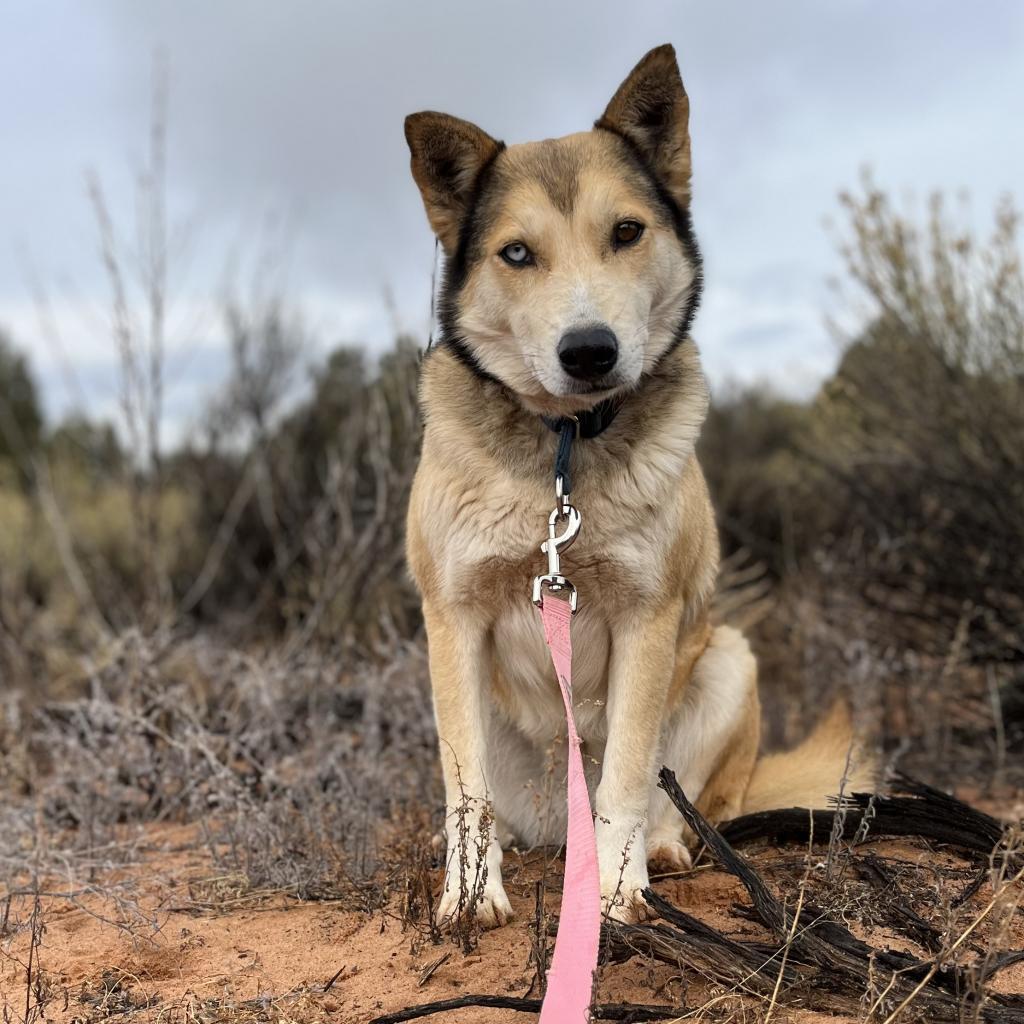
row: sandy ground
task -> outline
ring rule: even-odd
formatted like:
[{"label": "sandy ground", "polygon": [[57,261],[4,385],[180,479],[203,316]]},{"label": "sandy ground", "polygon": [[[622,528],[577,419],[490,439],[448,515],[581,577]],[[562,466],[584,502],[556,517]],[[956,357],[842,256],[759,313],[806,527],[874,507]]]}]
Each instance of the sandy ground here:
[{"label": "sandy ground", "polygon": [[[25,1019],[28,954],[36,984],[29,1003],[45,1003],[35,1018],[78,1024],[108,1019],[166,1022],[260,1020],[330,1021],[363,1024],[377,1015],[421,1003],[474,993],[535,995],[530,931],[542,858],[507,857],[506,884],[518,917],[511,926],[481,935],[477,949],[469,956],[449,943],[433,944],[427,936],[385,912],[357,913],[338,904],[301,902],[274,895],[233,891],[231,878],[213,879],[206,855],[193,850],[183,830],[164,830],[149,841],[143,862],[131,870],[143,910],[155,920],[157,928],[136,925],[128,932],[103,919],[117,910],[93,895],[80,898],[77,906],[62,898],[45,898],[41,905],[45,927],[38,950],[31,950],[30,928],[11,929],[0,945],[0,1006],[7,1005],[14,1020]],[[679,970],[634,959],[602,969],[598,1000],[698,1006],[717,994],[690,968]],[[715,927],[746,938],[763,935],[756,926],[734,914],[733,904],[747,904],[746,894],[730,876],[710,867],[686,877],[663,879],[657,887],[661,893]],[[469,1008],[428,1018],[462,1024],[514,1024],[534,1019],[531,1013]],[[771,1019],[780,1022],[854,1021],[852,1017],[776,1009]],[[1024,991],[1024,964],[1002,974],[999,987],[1005,991]],[[937,855],[891,843],[878,846],[880,851],[912,858]],[[901,937],[877,931],[864,935],[877,945],[909,946]],[[9,920],[26,922],[31,904],[15,900]],[[1024,922],[1018,914],[1010,945],[1024,946]],[[760,1020],[731,999],[717,1006],[736,1006],[736,1020]]]}]

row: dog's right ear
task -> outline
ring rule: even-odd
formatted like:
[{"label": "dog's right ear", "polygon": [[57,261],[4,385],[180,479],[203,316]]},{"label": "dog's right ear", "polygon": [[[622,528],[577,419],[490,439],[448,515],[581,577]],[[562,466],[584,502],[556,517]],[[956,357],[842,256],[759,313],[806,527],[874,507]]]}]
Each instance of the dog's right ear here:
[{"label": "dog's right ear", "polygon": [[447,255],[452,255],[457,245],[461,224],[467,212],[474,186],[481,171],[504,148],[502,144],[471,123],[448,115],[428,111],[409,115],[405,120],[405,134],[411,153],[412,174],[420,190],[429,220]]}]

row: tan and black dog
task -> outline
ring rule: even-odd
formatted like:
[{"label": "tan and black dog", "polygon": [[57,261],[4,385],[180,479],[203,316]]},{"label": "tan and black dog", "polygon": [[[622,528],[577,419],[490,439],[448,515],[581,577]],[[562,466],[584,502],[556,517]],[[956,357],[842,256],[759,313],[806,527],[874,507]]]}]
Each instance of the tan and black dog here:
[{"label": "tan and black dog", "polygon": [[[629,921],[642,914],[648,862],[689,865],[683,821],[654,781],[662,762],[674,769],[685,792],[713,822],[768,807],[821,805],[838,790],[851,743],[848,717],[837,710],[796,751],[759,760],[759,707],[755,661],[741,633],[708,623],[720,552],[712,508],[694,449],[709,400],[690,326],[701,294],[700,258],[691,225],[689,105],[671,45],[647,53],[618,90],[591,132],[507,147],[470,123],[432,111],[410,115],[405,126],[414,177],[447,260],[440,302],[441,338],[424,362],[421,388],[426,433],[408,516],[408,560],[422,596],[447,802],[448,864],[438,919],[451,918],[483,868],[487,879],[472,910],[486,925],[503,924],[513,913],[501,881],[501,845],[561,843],[565,836],[565,728],[560,697],[531,593],[553,500],[554,422],[578,415],[588,426],[573,448],[573,503],[583,514],[583,531],[562,566],[580,593],[580,611],[573,619],[574,701],[595,808],[602,892],[612,916]],[[484,824],[485,843],[457,841]],[[870,786],[866,765],[847,785]]]}]

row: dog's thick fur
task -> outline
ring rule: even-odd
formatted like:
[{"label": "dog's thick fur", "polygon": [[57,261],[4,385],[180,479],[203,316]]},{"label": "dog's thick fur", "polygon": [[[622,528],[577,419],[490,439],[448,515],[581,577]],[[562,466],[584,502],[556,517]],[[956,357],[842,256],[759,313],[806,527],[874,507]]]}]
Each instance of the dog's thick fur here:
[{"label": "dog's thick fur", "polygon": [[[447,802],[448,866],[439,919],[469,908],[488,925],[504,923],[512,912],[501,882],[501,845],[563,842],[565,833],[565,733],[560,698],[529,587],[544,565],[538,549],[553,502],[554,434],[540,417],[571,415],[609,398],[622,403],[612,426],[595,438],[578,440],[573,451],[573,501],[583,515],[582,533],[562,565],[582,597],[573,625],[575,709],[594,799],[603,895],[613,916],[630,921],[643,913],[648,860],[682,867],[690,863],[682,821],[654,782],[662,762],[674,769],[684,790],[713,822],[770,806],[820,804],[838,790],[851,741],[847,717],[837,711],[796,751],[757,762],[760,720],[755,661],[741,633],[708,623],[720,552],[712,508],[694,448],[708,406],[707,390],[689,328],[700,294],[701,268],[690,220],[688,102],[670,45],[649,52],[624,82],[592,132],[507,148],[469,123],[436,112],[411,115],[406,122],[413,174],[447,259],[441,299],[441,342],[424,361],[422,384],[425,437],[408,516],[408,559],[422,596]],[[592,386],[563,372],[556,348],[566,331],[596,324],[615,332],[619,348],[615,370]],[[615,232],[624,220],[642,225],[641,237],[619,246]],[[459,902],[485,868],[482,896],[471,909]],[[509,245],[526,246],[531,259],[514,267],[501,254]],[[459,830],[473,834],[483,825],[486,842],[459,842]]]}]

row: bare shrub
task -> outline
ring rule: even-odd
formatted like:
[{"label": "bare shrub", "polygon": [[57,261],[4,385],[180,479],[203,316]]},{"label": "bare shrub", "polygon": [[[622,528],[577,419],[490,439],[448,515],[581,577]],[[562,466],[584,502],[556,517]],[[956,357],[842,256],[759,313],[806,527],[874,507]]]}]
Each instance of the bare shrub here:
[{"label": "bare shrub", "polygon": [[841,197],[850,222],[841,249],[846,262],[848,299],[862,328],[839,336],[845,350],[837,371],[806,405],[774,398],[762,388],[730,393],[714,406],[701,443],[701,455],[717,507],[725,550],[752,552],[774,581],[774,602],[754,626],[774,740],[798,734],[806,722],[783,721],[786,706],[816,707],[836,688],[845,689],[893,745],[909,737],[921,764],[943,776],[985,776],[984,763],[999,763],[999,782],[1008,783],[1006,752],[1020,744],[1024,642],[1024,285],[1017,239],[1018,215],[1008,202],[998,207],[993,237],[982,243],[952,220],[941,197],[934,197],[923,229],[897,210],[867,177],[862,194]]},{"label": "bare shrub", "polygon": [[[24,721],[16,703],[7,706],[1,725],[27,733],[25,744],[0,754],[0,764],[30,797],[23,815],[10,812],[0,844],[0,866],[12,871],[28,836],[41,827],[57,837],[65,858],[121,837],[123,826],[156,821],[199,822],[215,864],[244,878],[247,886],[287,891],[301,897],[351,891],[378,870],[389,822],[406,821],[410,810],[428,819],[440,803],[436,774],[430,770],[435,740],[426,692],[424,656],[418,648],[398,647],[386,668],[337,661],[328,655],[308,651],[288,661],[275,654],[258,657],[233,650],[208,638],[146,637],[136,633],[120,636],[88,680],[88,692],[77,698],[43,703]],[[36,767],[23,775],[25,758]]]},{"label": "bare shrub", "polygon": [[1022,580],[1024,576],[1024,279],[1017,242],[1019,216],[1008,202],[998,208],[992,240],[981,243],[950,221],[940,196],[933,197],[928,224],[920,231],[868,179],[863,196],[844,195],[852,236],[843,248],[849,275],[867,304],[869,325],[862,335],[850,341],[836,376],[825,386],[817,403],[818,439],[811,455],[841,490],[842,501],[836,503],[835,531],[852,540],[859,536],[863,559],[848,559],[848,576],[859,577],[864,598],[908,624],[956,623],[965,616],[968,652],[981,658],[1020,661],[1024,651]]},{"label": "bare shrub", "polygon": [[[255,625],[290,634],[290,650],[314,640],[347,644],[368,653],[418,632],[418,605],[404,565],[404,512],[418,453],[420,427],[415,399],[419,354],[410,340],[403,339],[372,368],[361,351],[339,347],[313,375],[311,395],[270,426],[262,413],[254,414],[240,454],[230,435],[240,427],[237,413],[226,417],[233,429],[209,437],[205,447],[188,449],[176,460],[175,479],[198,482],[196,561],[191,572],[193,581],[181,598],[182,611],[238,630],[245,637]],[[234,408],[253,408],[258,398],[234,398]],[[244,379],[231,384],[232,394],[246,395]]]}]

